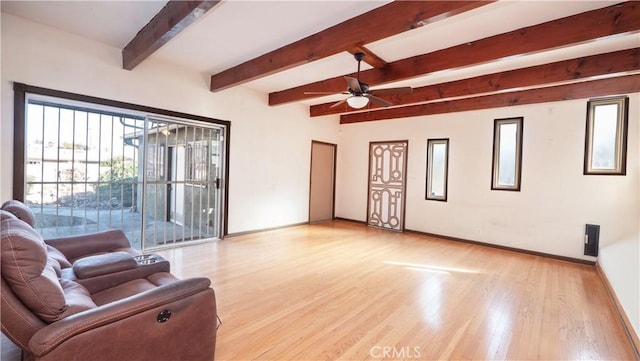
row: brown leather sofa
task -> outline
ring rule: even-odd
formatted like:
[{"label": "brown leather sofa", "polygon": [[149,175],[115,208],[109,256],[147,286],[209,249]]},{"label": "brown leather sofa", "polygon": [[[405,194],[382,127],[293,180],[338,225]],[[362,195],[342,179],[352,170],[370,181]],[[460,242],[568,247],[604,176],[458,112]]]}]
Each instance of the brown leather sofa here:
[{"label": "brown leather sofa", "polygon": [[[44,240],[47,244],[54,247],[62,253],[64,259],[60,259],[62,263],[71,265],[74,261],[80,258],[92,255],[103,254],[111,252],[126,252],[135,256],[140,255],[139,251],[131,247],[130,243],[125,234],[120,230],[109,230],[85,235],[65,237]],[[19,200],[10,200],[3,203],[0,209],[10,213],[19,219],[24,221],[32,227],[35,227],[35,217],[31,209]],[[89,242],[89,236],[91,241]]]},{"label": "brown leather sofa", "polygon": [[216,336],[216,305],[214,292],[207,278],[178,279],[167,272],[157,272],[153,262],[149,263],[149,256],[120,251],[92,248],[88,251],[84,246],[86,239],[80,244],[71,238],[56,244],[60,249],[47,245],[31,226],[5,210],[0,210],[1,258],[1,289],[0,320],[2,332],[22,349],[26,359],[39,360],[213,360]]},{"label": "brown leather sofa", "polygon": [[[97,292],[105,288],[150,275],[157,272],[170,272],[170,263],[155,254],[143,254],[131,246],[129,241],[122,230],[109,230],[100,232],[49,239],[44,239],[49,256],[56,260],[60,265],[62,278],[76,281],[93,293]],[[35,217],[31,209],[23,203],[17,200],[10,200],[3,203],[0,210],[10,213],[33,228],[35,224]]]}]

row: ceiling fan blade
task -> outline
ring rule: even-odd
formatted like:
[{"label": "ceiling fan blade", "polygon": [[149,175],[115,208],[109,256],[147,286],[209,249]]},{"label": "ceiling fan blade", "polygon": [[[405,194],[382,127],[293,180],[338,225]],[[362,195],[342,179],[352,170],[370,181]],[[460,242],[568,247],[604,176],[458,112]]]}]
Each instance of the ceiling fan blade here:
[{"label": "ceiling fan blade", "polygon": [[395,88],[389,88],[379,89],[369,90],[368,93],[374,95],[380,95],[399,94],[403,94],[412,93],[413,89],[410,87],[399,87]]},{"label": "ceiling fan blade", "polygon": [[381,106],[387,107],[392,105],[394,104],[390,102],[375,96],[371,94],[366,94],[364,95],[371,100],[370,101],[377,104]]},{"label": "ceiling fan blade", "polygon": [[362,92],[358,79],[352,77],[344,76],[344,77],[348,84],[348,87],[352,90],[359,93]]},{"label": "ceiling fan blade", "polygon": [[342,99],[344,100],[341,100],[337,102],[330,106],[330,108],[333,108],[338,106],[346,102],[346,99]]},{"label": "ceiling fan blade", "polygon": [[305,92],[302,94],[309,95],[329,95],[342,94],[347,95],[351,93],[347,92],[338,93],[334,92],[315,92],[311,91],[309,92]]}]

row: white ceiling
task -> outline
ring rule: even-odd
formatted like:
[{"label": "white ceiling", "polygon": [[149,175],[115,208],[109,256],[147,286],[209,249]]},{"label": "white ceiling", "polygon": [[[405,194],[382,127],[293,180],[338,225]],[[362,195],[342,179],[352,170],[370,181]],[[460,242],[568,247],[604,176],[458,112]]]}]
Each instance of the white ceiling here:
[{"label": "white ceiling", "polygon": [[[278,48],[385,4],[390,1],[297,0],[281,1],[257,0],[223,0],[151,56],[193,69],[205,75],[211,75]],[[387,62],[398,60],[548,21],[611,5],[618,1],[499,1],[492,4],[366,45],[372,51]],[[48,25],[122,49],[135,35],[164,5],[167,1],[1,1],[2,11]],[[562,60],[604,52],[639,47],[640,37],[638,33],[545,52],[501,60],[493,63],[441,72],[392,84],[397,85],[421,86],[504,70]],[[357,66],[350,53],[342,53],[250,82],[247,86],[267,93],[353,72]],[[340,95],[302,101],[306,104],[315,104],[340,98]]]},{"label": "white ceiling", "polygon": [[70,33],[83,36],[122,49],[150,19],[165,5],[167,1],[4,1],[0,1],[1,11],[32,20],[32,21],[48,25]]}]

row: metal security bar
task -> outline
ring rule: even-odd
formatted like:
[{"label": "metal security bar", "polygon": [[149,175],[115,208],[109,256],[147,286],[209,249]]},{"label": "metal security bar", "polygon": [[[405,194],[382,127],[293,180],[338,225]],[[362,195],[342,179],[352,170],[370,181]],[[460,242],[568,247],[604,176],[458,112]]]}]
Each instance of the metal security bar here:
[{"label": "metal security bar", "polygon": [[29,99],[27,107],[25,201],[35,213],[37,230],[46,238],[93,232],[109,229],[123,229],[134,246],[141,249],[170,245],[186,241],[205,240],[219,237],[220,198],[218,189],[222,158],[220,152],[224,129],[216,125],[180,119],[150,117],[89,108],[33,99]]},{"label": "metal security bar", "polygon": [[135,146],[122,143],[122,135],[130,125],[142,126],[144,119],[126,114],[94,110],[35,100],[30,100],[27,109],[26,189],[25,200],[36,216],[36,228],[46,238],[93,232],[116,228],[123,229],[134,243],[139,243],[139,221],[131,208],[136,205],[132,196],[137,188],[136,165],[138,156]]}]

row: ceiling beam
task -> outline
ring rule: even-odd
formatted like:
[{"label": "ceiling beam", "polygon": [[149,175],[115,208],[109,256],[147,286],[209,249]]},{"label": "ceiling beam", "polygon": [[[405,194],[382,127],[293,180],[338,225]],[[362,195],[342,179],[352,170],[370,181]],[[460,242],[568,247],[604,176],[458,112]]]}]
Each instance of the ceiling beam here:
[{"label": "ceiling beam", "polygon": [[214,6],[221,0],[209,0],[191,1],[171,0],[152,18],[122,50],[123,68],[127,70],[133,69],[152,54]]},{"label": "ceiling beam", "polygon": [[635,74],[624,76],[541,88],[503,93],[453,100],[386,109],[375,111],[340,115],[340,124],[344,124],[389,119],[394,119],[475,110],[512,106],[578,99],[629,93],[640,92],[640,75]]},{"label": "ceiling beam", "polygon": [[[497,73],[479,76],[471,78],[414,88],[412,93],[381,97],[395,104],[406,105],[436,100],[460,97],[493,92],[504,91],[511,89],[578,80],[590,77],[640,70],[640,48],[630,49],[584,57]],[[347,106],[341,107],[330,107],[336,102],[332,102],[310,106],[310,113],[311,117],[357,111]],[[370,103],[368,110],[382,108],[382,107]]]},{"label": "ceiling beam", "polygon": [[[472,42],[458,45],[445,49],[392,62],[382,69],[371,69],[361,72],[361,79],[371,86],[422,76],[440,70],[464,67],[498,60],[507,57],[534,53],[577,44],[600,38],[637,32],[640,30],[640,2],[626,2],[620,4],[575,15],[493,36]],[[322,96],[304,92],[324,92],[341,93],[345,88],[344,76],[340,76],[272,93],[269,94],[269,105],[277,105]]]},{"label": "ceiling beam", "polygon": [[367,44],[418,27],[453,16],[466,11],[491,3],[487,1],[394,1],[305,38],[211,76],[210,91],[218,91],[231,87],[300,65],[345,51],[355,44]]},{"label": "ceiling beam", "polygon": [[377,55],[364,46],[362,45],[353,45],[346,50],[353,55],[358,54],[356,53],[361,53],[365,55],[362,60],[366,63],[375,68],[384,68],[389,64],[385,60],[381,58]]}]

